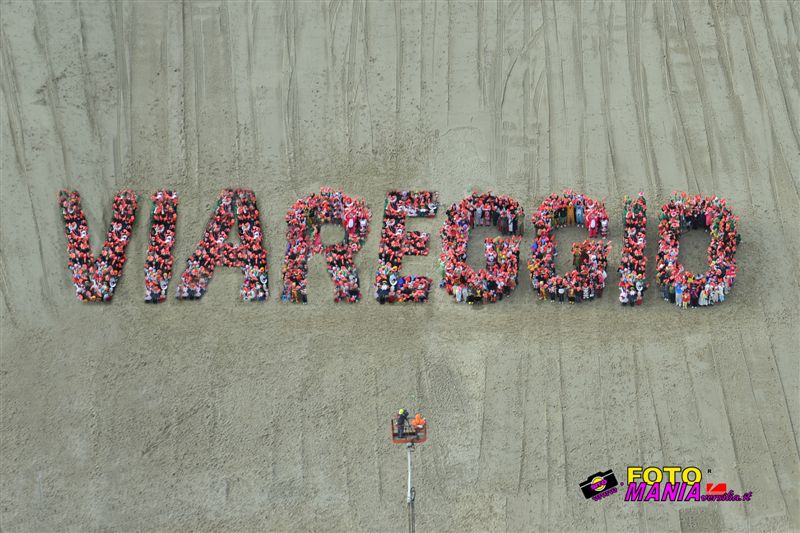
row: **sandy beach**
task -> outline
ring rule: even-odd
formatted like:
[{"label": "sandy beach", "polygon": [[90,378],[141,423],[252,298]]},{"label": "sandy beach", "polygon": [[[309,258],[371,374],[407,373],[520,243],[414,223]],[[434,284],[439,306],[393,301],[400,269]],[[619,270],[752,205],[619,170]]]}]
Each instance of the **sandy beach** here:
[{"label": "sandy beach", "polygon": [[[800,327],[798,265],[800,261],[800,4],[791,1],[625,2],[268,1],[1,2],[0,56],[0,527],[5,531],[405,531],[406,451],[389,440],[389,417],[400,406],[425,413],[431,437],[415,451],[416,524],[419,531],[797,531],[800,527]],[[520,285],[509,298],[493,305],[461,306],[437,286],[426,304],[378,305],[372,291],[385,195],[390,189],[438,190],[445,208],[475,190],[510,195],[522,203],[527,221],[546,195],[569,187],[606,201],[612,221],[608,290],[600,301],[570,306],[537,301],[525,268],[534,236],[527,230],[522,239]],[[722,306],[681,310],[662,301],[654,282],[658,208],[674,190],[724,196],[741,220],[737,283]],[[373,212],[369,237],[356,258],[365,295],[357,304],[336,304],[322,258],[310,260],[308,305],[280,302],[286,212],[294,201],[328,185],[364,199]],[[269,259],[271,297],[265,302],[240,302],[241,271],[219,267],[202,301],[178,301],[172,293],[224,187],[249,187],[257,196]],[[115,192],[134,189],[140,202],[123,278],[111,304],[80,303],[71,282],[58,194],[63,187],[80,191],[96,251],[107,231]],[[698,466],[706,482],[753,494],[751,502],[625,502],[620,494],[596,502],[585,499],[578,486],[592,473],[613,469],[621,482],[630,466]],[[150,218],[150,193],[168,187],[181,195],[169,301],[145,305],[143,275]],[[648,200],[649,291],[641,308],[622,308],[616,298],[624,196],[643,192]],[[410,219],[407,229],[431,232],[430,256],[405,258],[404,272],[438,279],[443,212],[433,219]],[[681,258],[690,269],[703,270],[709,235],[694,231],[682,241]],[[574,228],[559,231],[559,271],[569,264],[569,245],[587,234]],[[483,233],[475,232],[470,247],[479,255]],[[326,227],[325,239],[339,240],[342,231]]]}]

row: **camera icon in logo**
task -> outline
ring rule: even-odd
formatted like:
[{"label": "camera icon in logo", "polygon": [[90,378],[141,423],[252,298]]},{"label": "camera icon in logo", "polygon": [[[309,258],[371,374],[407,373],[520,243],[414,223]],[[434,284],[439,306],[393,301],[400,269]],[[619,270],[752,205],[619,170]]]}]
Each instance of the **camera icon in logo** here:
[{"label": "camera icon in logo", "polygon": [[589,499],[606,492],[618,486],[618,482],[615,475],[611,469],[604,472],[598,472],[587,477],[586,481],[580,483],[579,485],[583,494],[587,500]]}]

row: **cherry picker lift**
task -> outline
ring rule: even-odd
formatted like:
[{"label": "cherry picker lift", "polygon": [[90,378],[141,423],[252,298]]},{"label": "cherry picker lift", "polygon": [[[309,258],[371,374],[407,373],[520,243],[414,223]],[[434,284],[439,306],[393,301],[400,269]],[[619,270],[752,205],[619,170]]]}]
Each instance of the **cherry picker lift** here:
[{"label": "cherry picker lift", "polygon": [[415,516],[414,511],[415,491],[412,480],[412,453],[416,444],[421,444],[427,441],[427,437],[428,427],[427,422],[419,412],[413,419],[409,419],[409,413],[404,409],[400,409],[397,415],[394,416],[391,421],[391,436],[393,444],[405,444],[407,451],[408,477],[407,486],[407,495],[408,529],[409,533],[415,533]]}]

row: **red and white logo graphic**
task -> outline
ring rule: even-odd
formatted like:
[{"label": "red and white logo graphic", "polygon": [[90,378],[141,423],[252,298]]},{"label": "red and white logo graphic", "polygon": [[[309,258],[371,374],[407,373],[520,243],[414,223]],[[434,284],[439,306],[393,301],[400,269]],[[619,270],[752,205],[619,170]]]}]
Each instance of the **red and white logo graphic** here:
[{"label": "red and white logo graphic", "polygon": [[709,495],[724,495],[727,491],[727,487],[726,483],[720,483],[716,484],[710,483],[706,483],[706,493]]}]

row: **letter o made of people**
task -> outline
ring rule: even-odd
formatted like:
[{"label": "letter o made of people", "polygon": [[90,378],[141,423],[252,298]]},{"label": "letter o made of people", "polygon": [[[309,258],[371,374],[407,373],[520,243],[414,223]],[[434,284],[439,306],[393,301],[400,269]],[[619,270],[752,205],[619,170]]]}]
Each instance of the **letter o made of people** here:
[{"label": "letter o made of people", "polygon": [[[740,240],[737,230],[738,220],[724,200],[715,196],[690,196],[684,192],[675,192],[672,199],[661,207],[659,222],[659,241],[656,266],[658,283],[662,286],[664,297],[682,307],[709,306],[724,301],[734,282],[737,270],[735,259],[736,248]],[[712,235],[707,253],[708,269],[700,276],[685,269],[679,260],[680,238],[683,232],[690,229],[705,229]]]}]

